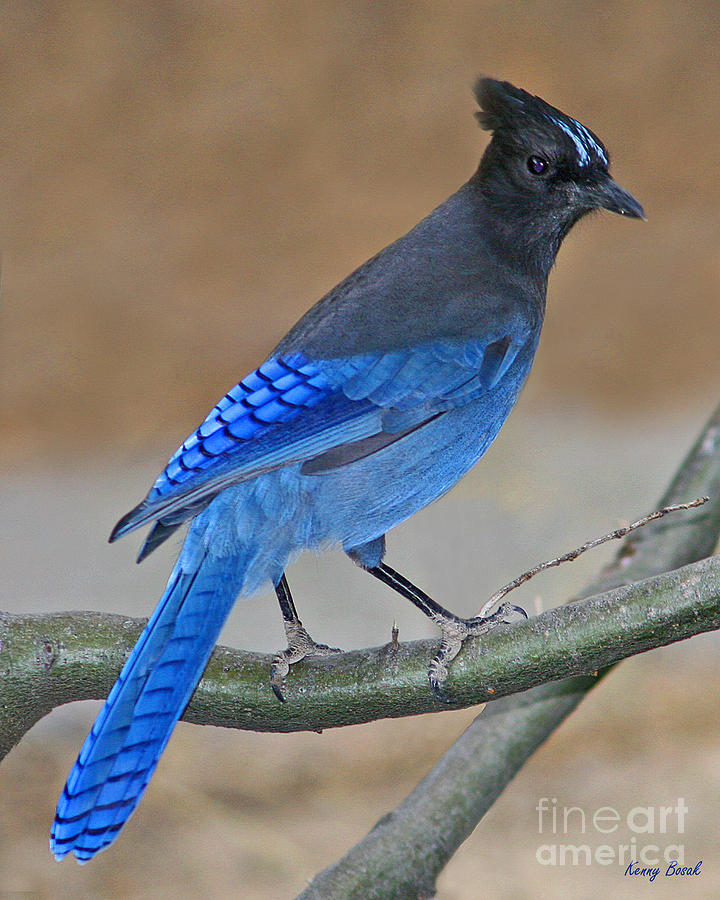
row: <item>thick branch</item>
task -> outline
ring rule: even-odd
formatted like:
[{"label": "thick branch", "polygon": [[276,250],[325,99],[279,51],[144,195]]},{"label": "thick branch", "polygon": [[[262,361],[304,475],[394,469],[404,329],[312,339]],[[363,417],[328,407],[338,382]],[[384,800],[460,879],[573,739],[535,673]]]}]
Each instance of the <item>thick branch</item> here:
[{"label": "thick branch", "polygon": [[[379,821],[373,830],[337,862],[319,874],[297,900],[330,900],[355,897],[370,900],[391,895],[399,899],[432,896],[438,874],[529,757],[575,708],[599,679],[589,676],[579,676],[547,684],[500,700],[485,709],[419,785],[395,810]],[[718,407],[680,468],[659,505],[668,506],[698,495],[709,495],[711,500],[699,513],[681,513],[682,519],[655,523],[626,539],[615,560],[585,592],[586,596],[685,565],[713,553],[720,531],[720,411]]]},{"label": "thick branch", "polygon": [[[454,664],[447,689],[459,706],[466,707],[572,675],[591,673],[628,656],[720,627],[720,557],[712,559],[580,602],[557,608],[516,626],[500,628],[483,637],[469,640]],[[269,687],[270,656],[218,648],[186,713],[187,721],[262,731],[315,730],[445,709],[428,690],[427,667],[435,642],[425,641],[348,653],[294,667],[288,686],[288,704],[279,704]],[[0,621],[2,703],[0,730],[6,750],[41,716],[60,703],[105,697],[143,623],[93,612],[19,617],[5,615]]]}]

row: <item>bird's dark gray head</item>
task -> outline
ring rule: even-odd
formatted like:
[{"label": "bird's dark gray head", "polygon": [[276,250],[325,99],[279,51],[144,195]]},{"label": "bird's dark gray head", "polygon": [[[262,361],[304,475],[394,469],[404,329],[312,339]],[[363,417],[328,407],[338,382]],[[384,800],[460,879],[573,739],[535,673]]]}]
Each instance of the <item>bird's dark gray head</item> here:
[{"label": "bird's dark gray head", "polygon": [[480,108],[476,115],[482,127],[494,134],[481,162],[475,180],[492,209],[515,231],[524,225],[533,232],[540,243],[549,243],[553,257],[566,233],[579,218],[593,210],[603,208],[632,218],[645,218],[639,202],[616,184],[609,175],[609,155],[601,140],[584,125],[537,97],[508,83],[489,78],[480,78],[474,91]]}]

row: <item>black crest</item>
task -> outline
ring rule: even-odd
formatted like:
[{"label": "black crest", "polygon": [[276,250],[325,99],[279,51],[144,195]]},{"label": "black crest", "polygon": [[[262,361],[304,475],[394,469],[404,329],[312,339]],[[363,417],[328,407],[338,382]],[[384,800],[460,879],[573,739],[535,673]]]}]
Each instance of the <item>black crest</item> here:
[{"label": "black crest", "polygon": [[579,165],[586,166],[596,159],[607,166],[609,162],[607,152],[599,138],[579,122],[549,104],[542,99],[514,86],[508,82],[482,76],[476,83],[474,92],[480,108],[475,114],[482,128],[501,135],[524,133],[542,133],[571,143]]},{"label": "black crest", "polygon": [[531,118],[537,118],[538,103],[548,106],[543,101],[505,81],[501,81],[487,77],[481,77],[476,82],[474,91],[480,110],[474,113],[482,128],[493,132],[510,128],[516,129],[529,119],[535,107],[535,115]]}]

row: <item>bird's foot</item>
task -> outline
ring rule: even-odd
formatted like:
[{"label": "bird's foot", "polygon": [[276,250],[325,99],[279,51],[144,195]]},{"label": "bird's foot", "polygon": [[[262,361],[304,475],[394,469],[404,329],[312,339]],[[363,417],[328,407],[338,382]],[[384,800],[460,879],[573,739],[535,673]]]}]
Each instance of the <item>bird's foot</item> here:
[{"label": "bird's foot", "polygon": [[270,684],[278,700],[285,702],[284,690],[286,677],[290,670],[290,666],[309,656],[327,656],[342,652],[339,648],[334,648],[324,644],[318,643],[312,638],[299,620],[285,622],[285,630],[288,643],[287,649],[278,653],[274,658],[271,669]]},{"label": "bird's foot", "polygon": [[444,692],[444,686],[448,676],[448,666],[458,654],[467,638],[487,633],[500,624],[513,624],[528,618],[524,610],[517,606],[504,602],[495,612],[488,616],[478,616],[467,619],[453,616],[449,617],[436,614],[432,617],[441,630],[442,637],[440,649],[430,664],[428,675],[429,682],[434,694],[442,703],[453,704],[452,699]]}]

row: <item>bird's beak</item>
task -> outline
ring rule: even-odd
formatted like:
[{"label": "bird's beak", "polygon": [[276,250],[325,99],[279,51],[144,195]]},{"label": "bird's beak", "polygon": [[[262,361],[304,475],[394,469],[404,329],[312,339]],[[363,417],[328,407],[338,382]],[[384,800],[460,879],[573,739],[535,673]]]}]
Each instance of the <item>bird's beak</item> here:
[{"label": "bird's beak", "polygon": [[596,208],[603,208],[615,213],[633,218],[646,219],[644,211],[640,203],[628,192],[622,188],[609,176],[589,190],[589,194]]}]

